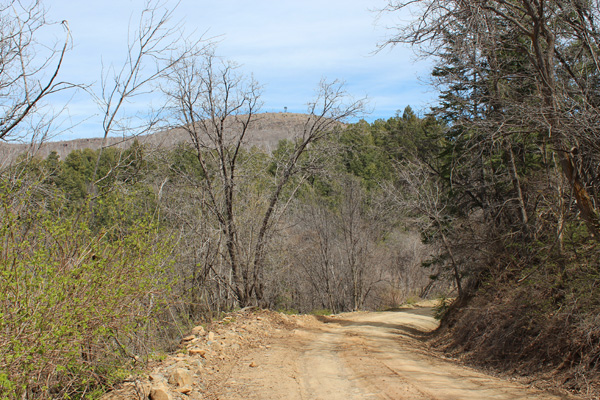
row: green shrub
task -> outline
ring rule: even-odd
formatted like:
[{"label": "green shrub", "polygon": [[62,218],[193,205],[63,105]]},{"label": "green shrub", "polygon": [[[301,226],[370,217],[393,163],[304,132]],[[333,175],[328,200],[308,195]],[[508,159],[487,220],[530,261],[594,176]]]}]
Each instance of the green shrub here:
[{"label": "green shrub", "polygon": [[29,194],[17,193],[0,185],[0,399],[31,398],[89,398],[97,396],[101,389],[124,377],[124,367],[135,358],[130,345],[137,331],[149,325],[169,285],[165,280],[170,240],[161,238],[153,222],[148,219],[137,219],[130,225],[95,231],[90,228],[92,217],[88,207],[62,218],[60,209],[50,212],[31,204]]}]

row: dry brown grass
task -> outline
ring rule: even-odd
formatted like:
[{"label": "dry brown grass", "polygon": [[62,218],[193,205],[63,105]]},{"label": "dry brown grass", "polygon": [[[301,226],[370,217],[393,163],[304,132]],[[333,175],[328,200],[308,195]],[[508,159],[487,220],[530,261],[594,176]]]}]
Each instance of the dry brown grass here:
[{"label": "dry brown grass", "polygon": [[466,302],[452,306],[434,340],[435,345],[453,356],[480,367],[548,389],[558,388],[579,394],[584,398],[597,399],[600,394],[600,364],[600,328],[596,324],[598,319],[591,310],[583,310],[577,301],[564,301],[561,305],[553,304],[547,293],[549,285],[536,285],[517,287],[507,284],[498,287],[497,291],[478,295]]}]

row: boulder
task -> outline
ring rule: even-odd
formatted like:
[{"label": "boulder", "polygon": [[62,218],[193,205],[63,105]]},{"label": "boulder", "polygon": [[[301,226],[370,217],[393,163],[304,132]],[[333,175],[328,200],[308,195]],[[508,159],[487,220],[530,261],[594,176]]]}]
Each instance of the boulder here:
[{"label": "boulder", "polygon": [[171,373],[169,377],[169,384],[176,385],[180,387],[191,386],[193,382],[193,378],[191,373],[189,370],[182,368],[175,368]]},{"label": "boulder", "polygon": [[150,391],[150,395],[149,396],[150,400],[171,400],[171,397],[166,388],[165,388],[161,386],[156,386],[158,387],[152,387]]}]

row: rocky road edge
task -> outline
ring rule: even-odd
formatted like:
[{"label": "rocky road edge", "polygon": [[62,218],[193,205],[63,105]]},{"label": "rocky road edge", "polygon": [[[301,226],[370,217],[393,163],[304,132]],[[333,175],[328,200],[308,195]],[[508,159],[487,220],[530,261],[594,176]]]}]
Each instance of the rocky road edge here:
[{"label": "rocky road edge", "polygon": [[[266,310],[242,310],[242,311],[230,313],[221,320],[213,322],[205,327],[199,325],[193,328],[189,335],[182,338],[178,351],[166,356],[163,360],[150,362],[145,373],[131,377],[112,391],[104,395],[100,400],[150,399],[155,400],[200,400],[207,399],[204,393],[228,378],[232,361],[240,358],[242,353],[250,349],[269,348],[269,343],[274,339],[291,335],[296,328],[319,324],[314,316],[306,315],[289,315]],[[249,367],[256,367],[256,363],[250,362]]]}]

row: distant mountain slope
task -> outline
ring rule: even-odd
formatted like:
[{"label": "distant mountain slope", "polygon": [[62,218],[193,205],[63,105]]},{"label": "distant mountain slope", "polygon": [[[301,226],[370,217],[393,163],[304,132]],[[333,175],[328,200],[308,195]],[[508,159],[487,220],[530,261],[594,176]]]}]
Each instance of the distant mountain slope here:
[{"label": "distant mountain slope", "polygon": [[[249,129],[246,136],[245,141],[248,146],[257,146],[267,150],[274,150],[281,139],[291,139],[301,133],[308,115],[292,113],[264,113],[256,115],[256,119]],[[34,153],[43,158],[55,150],[63,160],[71,151],[88,148],[96,150],[102,145],[102,138],[90,138],[88,139],[78,139],[66,141],[50,141],[42,144]],[[171,147],[183,142],[190,141],[188,134],[181,129],[173,129],[152,134],[137,137],[140,142],[155,147]],[[20,154],[31,149],[31,144],[9,144],[0,142],[0,166],[14,160]],[[119,137],[109,137],[108,145],[123,148],[129,147],[134,137],[125,138]]]}]

